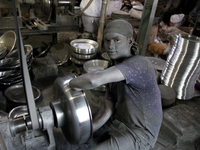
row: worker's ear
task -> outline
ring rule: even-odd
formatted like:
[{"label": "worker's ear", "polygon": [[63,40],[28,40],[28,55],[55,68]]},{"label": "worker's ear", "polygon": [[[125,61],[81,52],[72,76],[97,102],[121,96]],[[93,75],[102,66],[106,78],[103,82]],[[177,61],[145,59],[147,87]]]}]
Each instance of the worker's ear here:
[{"label": "worker's ear", "polygon": [[129,39],[129,44],[132,44],[133,42],[133,37],[129,37],[128,41]]}]

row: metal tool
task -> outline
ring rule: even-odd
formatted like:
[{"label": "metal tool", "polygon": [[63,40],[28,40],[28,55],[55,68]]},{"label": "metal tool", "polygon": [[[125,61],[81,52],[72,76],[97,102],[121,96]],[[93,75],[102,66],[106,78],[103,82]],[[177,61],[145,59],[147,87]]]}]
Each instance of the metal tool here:
[{"label": "metal tool", "polygon": [[48,26],[40,19],[38,18],[34,18],[33,21],[35,26],[40,30],[48,30]]}]

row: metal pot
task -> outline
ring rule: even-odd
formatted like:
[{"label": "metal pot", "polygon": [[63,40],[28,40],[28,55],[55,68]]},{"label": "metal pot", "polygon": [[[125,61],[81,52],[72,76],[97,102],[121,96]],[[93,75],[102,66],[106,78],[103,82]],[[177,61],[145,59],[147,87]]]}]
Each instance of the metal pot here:
[{"label": "metal pot", "polygon": [[75,144],[79,144],[86,143],[92,136],[93,131],[92,126],[92,116],[90,108],[85,97],[85,94],[81,91],[76,91],[69,88],[69,81],[75,77],[76,76],[71,73],[70,73],[66,75],[67,76],[57,78],[54,83],[54,99],[58,101],[56,101],[51,103],[52,109],[54,110],[55,114],[56,126],[61,128],[65,136],[70,143]]},{"label": "metal pot", "polygon": [[71,40],[70,44],[72,48],[72,51],[79,54],[92,54],[97,52],[98,46],[99,46],[97,42],[89,39],[76,39],[72,41]]}]

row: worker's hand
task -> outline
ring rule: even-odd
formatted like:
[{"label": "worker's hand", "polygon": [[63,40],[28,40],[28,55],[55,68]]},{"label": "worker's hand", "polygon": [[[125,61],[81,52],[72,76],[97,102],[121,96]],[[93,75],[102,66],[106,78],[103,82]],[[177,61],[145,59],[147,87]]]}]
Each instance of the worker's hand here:
[{"label": "worker's hand", "polygon": [[69,88],[76,91],[82,91],[82,89],[76,88]]},{"label": "worker's hand", "polygon": [[70,89],[77,91],[81,91],[82,89],[74,87],[75,86],[72,86],[71,82],[73,79],[69,82],[69,85],[68,85]]}]

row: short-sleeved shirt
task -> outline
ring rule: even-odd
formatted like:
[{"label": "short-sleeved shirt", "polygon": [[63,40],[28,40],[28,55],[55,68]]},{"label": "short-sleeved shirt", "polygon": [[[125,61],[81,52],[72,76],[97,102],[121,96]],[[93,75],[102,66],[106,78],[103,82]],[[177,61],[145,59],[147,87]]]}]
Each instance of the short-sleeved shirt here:
[{"label": "short-sleeved shirt", "polygon": [[128,129],[135,134],[142,140],[148,143],[153,147],[157,139],[162,121],[162,112],[161,97],[159,89],[157,83],[156,78],[155,71],[150,61],[144,57],[139,55],[137,55],[124,60],[122,63],[115,65],[122,73],[126,79],[123,81],[110,84],[108,88],[113,93],[116,107],[113,117],[124,124]]}]

